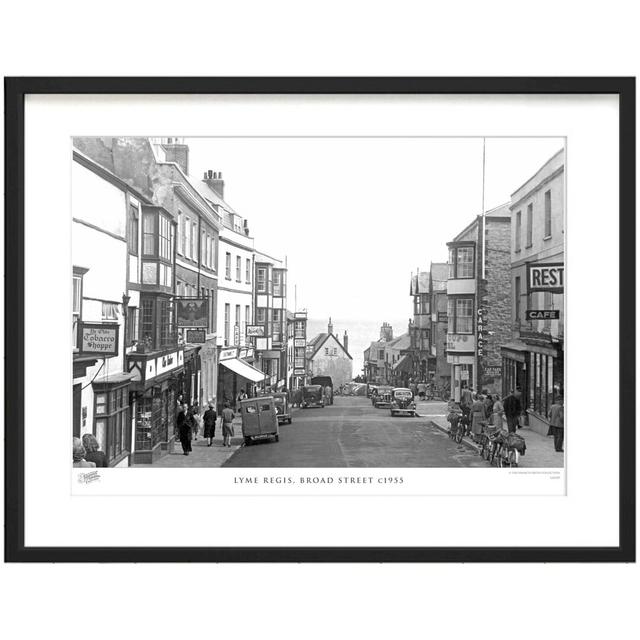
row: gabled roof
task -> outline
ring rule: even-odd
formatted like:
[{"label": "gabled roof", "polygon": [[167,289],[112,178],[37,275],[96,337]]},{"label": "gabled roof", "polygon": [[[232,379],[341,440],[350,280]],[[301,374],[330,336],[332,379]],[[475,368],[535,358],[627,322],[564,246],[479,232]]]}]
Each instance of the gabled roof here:
[{"label": "gabled roof", "polygon": [[408,333],[405,333],[390,341],[385,343],[387,347],[390,347],[396,349],[404,349],[410,347],[410,337]]},{"label": "gabled roof", "polygon": [[431,285],[433,291],[446,291],[448,275],[448,263],[431,263],[430,269],[431,277]]},{"label": "gabled roof", "polygon": [[429,293],[429,289],[430,275],[428,271],[422,271],[412,277],[410,295],[414,295],[426,293]]},{"label": "gabled roof", "polygon": [[327,340],[331,337],[333,337],[344,353],[351,359],[353,359],[351,356],[334,334],[321,333],[310,340],[307,344],[307,348],[311,345],[313,348],[313,352],[306,356],[307,359],[312,359],[322,347]]}]

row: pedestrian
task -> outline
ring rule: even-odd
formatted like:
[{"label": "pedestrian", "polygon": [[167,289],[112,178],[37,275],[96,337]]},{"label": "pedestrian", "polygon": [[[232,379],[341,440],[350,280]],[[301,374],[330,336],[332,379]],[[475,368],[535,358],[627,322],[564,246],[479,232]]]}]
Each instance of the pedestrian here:
[{"label": "pedestrian", "polygon": [[327,404],[333,404],[332,393],[332,387],[328,385],[327,385],[324,390],[325,399]]},{"label": "pedestrian", "polygon": [[228,402],[226,402],[221,416],[222,422],[223,446],[227,446],[231,447],[231,437],[234,436],[233,420],[235,416],[234,413],[230,407]]},{"label": "pedestrian", "polygon": [[483,423],[486,423],[485,409],[482,394],[475,394],[471,409],[471,430],[474,440],[482,433]]},{"label": "pedestrian", "polygon": [[465,385],[461,391],[460,405],[463,415],[466,419],[465,422],[470,425],[470,419],[471,407],[473,403],[473,395],[470,389]]},{"label": "pedestrian", "polygon": [[501,429],[503,425],[503,420],[504,408],[502,403],[498,394],[493,395],[492,421],[493,426]]},{"label": "pedestrian", "polygon": [[520,404],[520,412],[518,416],[518,420],[517,429],[522,428],[526,413],[524,410],[524,406],[522,390],[521,386],[517,385],[515,390],[514,395]]},{"label": "pedestrian", "polygon": [[215,404],[215,399],[211,399],[208,404],[208,408],[205,412],[203,417],[204,429],[204,438],[208,439],[208,446],[212,446],[215,435],[215,429],[217,417],[217,414],[214,408]]},{"label": "pedestrian", "polygon": [[302,405],[303,393],[301,388],[297,388],[295,392],[294,400],[296,405],[300,408]]},{"label": "pedestrian", "polygon": [[89,462],[94,462],[96,467],[108,467],[106,455],[104,452],[99,450],[99,445],[96,437],[92,434],[84,434],[82,438],[82,443],[86,451],[85,460]]},{"label": "pedestrian", "polygon": [[491,419],[493,411],[494,399],[492,395],[485,389],[484,389],[482,393],[484,397],[485,417],[489,420]]},{"label": "pedestrian", "polygon": [[182,406],[182,410],[176,420],[181,443],[183,450],[183,455],[188,456],[192,449],[191,443],[192,437],[193,418],[189,411],[188,405],[185,402]]},{"label": "pedestrian", "polygon": [[425,401],[426,388],[426,384],[422,382],[417,385],[418,394],[421,401]]},{"label": "pedestrian", "polygon": [[198,435],[201,431],[203,427],[203,418],[201,412],[201,408],[197,402],[193,405],[191,413],[193,420],[193,429],[194,439],[196,440],[198,439]]},{"label": "pedestrian", "polygon": [[508,432],[513,434],[518,426],[518,422],[521,411],[521,405],[519,400],[515,395],[513,390],[511,390],[509,395],[505,398],[503,404],[504,412],[507,422]]},{"label": "pedestrian", "polygon": [[564,452],[563,446],[564,440],[564,409],[562,396],[559,396],[551,406],[550,411],[550,427],[547,435],[552,435],[554,438],[554,446],[556,452]]},{"label": "pedestrian", "polygon": [[72,443],[73,447],[72,451],[73,461],[73,468],[95,468],[96,466],[95,462],[92,462],[85,460],[86,451],[79,437],[74,437]]}]

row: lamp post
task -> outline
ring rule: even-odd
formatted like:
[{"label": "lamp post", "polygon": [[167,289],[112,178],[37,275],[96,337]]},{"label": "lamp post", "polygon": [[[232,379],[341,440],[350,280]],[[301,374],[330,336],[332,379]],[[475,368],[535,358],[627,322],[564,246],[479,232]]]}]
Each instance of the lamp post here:
[{"label": "lamp post", "polygon": [[123,341],[123,372],[126,373],[127,372],[126,351],[127,343],[126,345],[127,335],[127,326],[128,306],[131,298],[125,292],[122,295],[123,323],[123,334],[124,332]]}]

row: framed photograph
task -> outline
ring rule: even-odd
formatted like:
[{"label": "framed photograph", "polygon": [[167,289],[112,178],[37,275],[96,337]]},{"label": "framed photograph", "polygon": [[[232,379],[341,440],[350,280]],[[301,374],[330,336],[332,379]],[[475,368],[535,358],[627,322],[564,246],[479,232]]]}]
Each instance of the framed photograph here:
[{"label": "framed photograph", "polygon": [[[635,78],[9,78],[5,79],[6,237],[6,521],[5,558],[13,562],[505,562],[635,562]],[[44,425],[35,397],[46,383],[46,396],[57,400]],[[592,312],[594,296],[607,301],[606,323]],[[43,310],[50,340],[41,348]]]}]

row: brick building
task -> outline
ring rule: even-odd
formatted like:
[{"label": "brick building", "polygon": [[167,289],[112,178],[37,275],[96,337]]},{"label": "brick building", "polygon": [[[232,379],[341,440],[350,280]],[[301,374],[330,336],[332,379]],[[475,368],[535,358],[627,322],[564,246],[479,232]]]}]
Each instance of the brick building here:
[{"label": "brick building", "polygon": [[501,368],[502,362],[501,347],[511,336],[511,297],[510,228],[511,220],[509,203],[487,211],[484,217],[484,244],[483,239],[483,216],[479,215],[448,244],[449,252],[447,288],[447,341],[446,345],[447,361],[451,368],[451,381],[454,398],[459,401],[461,388],[467,386],[476,390],[502,391]]}]

